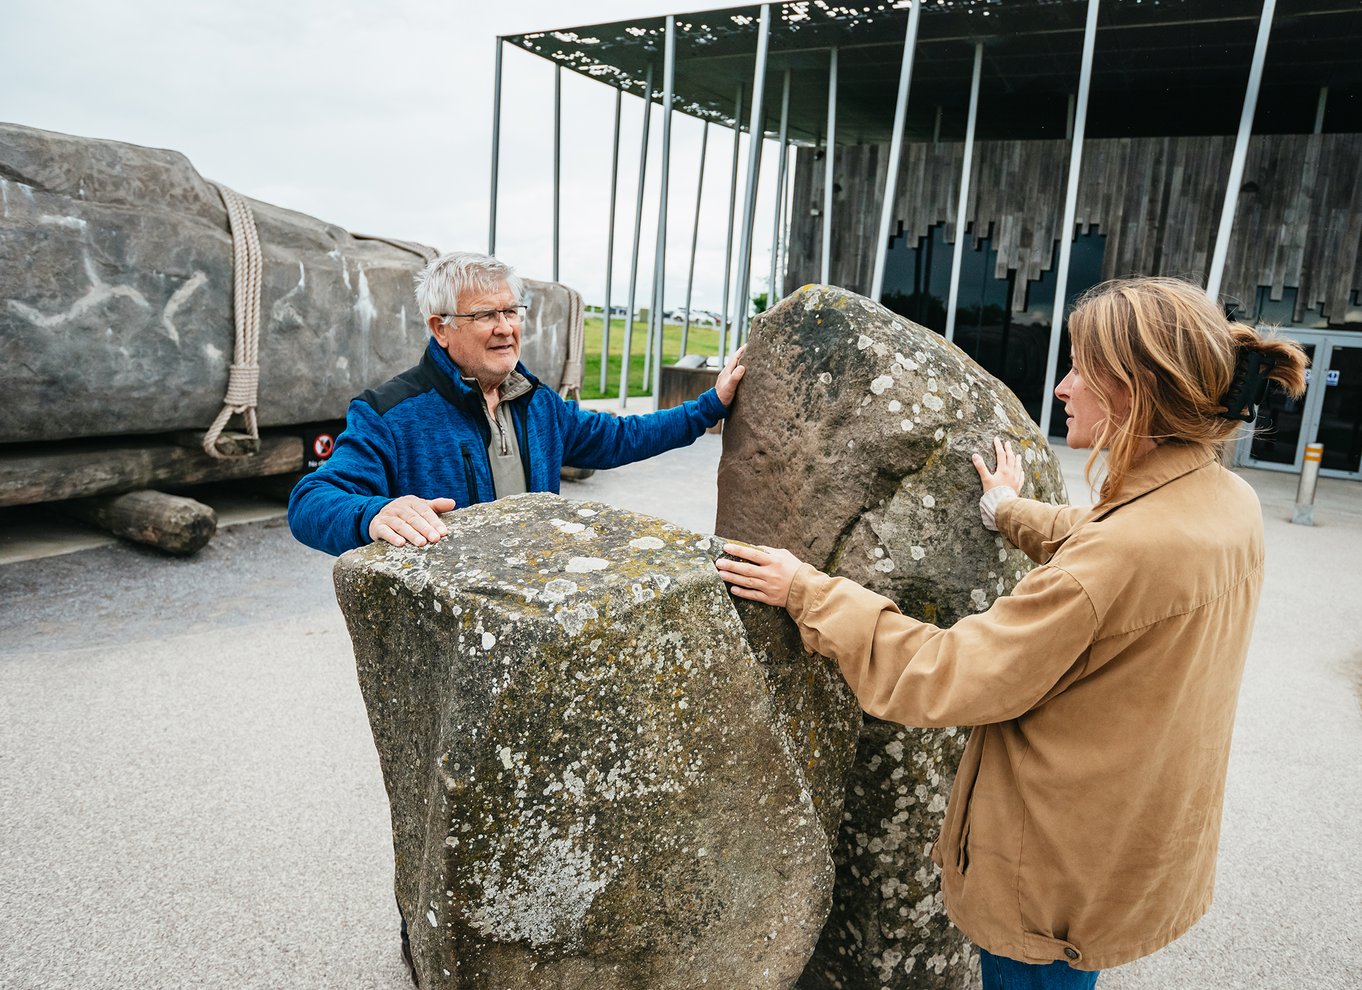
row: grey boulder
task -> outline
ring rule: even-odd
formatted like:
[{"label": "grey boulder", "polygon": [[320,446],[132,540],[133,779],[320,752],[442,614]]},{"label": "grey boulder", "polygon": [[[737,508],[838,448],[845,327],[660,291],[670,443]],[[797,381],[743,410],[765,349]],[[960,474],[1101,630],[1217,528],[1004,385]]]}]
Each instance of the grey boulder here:
[{"label": "grey boulder", "polygon": [[[993,437],[1007,437],[1023,454],[1031,497],[1059,502],[1065,495],[1059,467],[1043,437],[1012,392],[945,339],[855,294],[824,286],[806,286],[754,321],[745,361],[748,371],[724,434],[716,533],[754,543],[785,547],[825,571],[851,578],[894,600],[906,614],[944,626],[987,607],[1012,587],[1031,566],[1029,559],[982,526],[978,511],[980,485],[969,455],[978,450],[992,460]],[[850,775],[837,850],[837,883],[831,916],[800,986],[810,988],[964,988],[973,982],[974,953],[944,915],[936,869],[929,857],[968,730],[914,730],[866,717]],[[768,608],[763,623],[785,622],[790,651],[803,651],[785,614]]]},{"label": "grey boulder", "polygon": [[391,804],[399,903],[410,927],[414,958],[424,988],[592,988],[792,987],[806,964],[828,911],[833,872],[829,845],[804,770],[714,565],[714,540],[655,519],[592,503],[533,493],[446,514],[451,535],[425,550],[372,545],[343,555],[334,569],[337,592],[354,644],[357,668]]}]

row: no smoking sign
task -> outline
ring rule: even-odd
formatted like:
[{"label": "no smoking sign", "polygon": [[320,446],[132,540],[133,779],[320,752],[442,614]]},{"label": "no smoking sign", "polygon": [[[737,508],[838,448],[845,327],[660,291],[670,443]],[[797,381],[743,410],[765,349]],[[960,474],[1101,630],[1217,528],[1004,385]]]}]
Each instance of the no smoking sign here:
[{"label": "no smoking sign", "polygon": [[320,422],[303,426],[300,431],[305,459],[305,470],[315,470],[328,460],[335,452],[336,440],[346,424],[340,420]]}]

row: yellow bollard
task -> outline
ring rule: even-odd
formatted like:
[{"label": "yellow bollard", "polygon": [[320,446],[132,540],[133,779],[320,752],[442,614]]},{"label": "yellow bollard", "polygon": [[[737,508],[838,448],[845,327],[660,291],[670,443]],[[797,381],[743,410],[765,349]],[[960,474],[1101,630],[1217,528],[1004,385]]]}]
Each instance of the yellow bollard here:
[{"label": "yellow bollard", "polygon": [[1296,524],[1313,525],[1313,507],[1319,472],[1322,460],[1323,445],[1319,443],[1311,443],[1306,446],[1293,516],[1291,522]]}]

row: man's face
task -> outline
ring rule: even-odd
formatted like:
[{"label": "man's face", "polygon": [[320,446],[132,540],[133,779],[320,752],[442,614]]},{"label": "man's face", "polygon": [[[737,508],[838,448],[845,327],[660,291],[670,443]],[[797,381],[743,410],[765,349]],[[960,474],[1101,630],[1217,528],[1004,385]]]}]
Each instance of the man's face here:
[{"label": "man's face", "polygon": [[[431,329],[437,341],[464,375],[475,378],[484,389],[500,385],[515,367],[520,355],[520,323],[498,315],[492,320],[457,317],[449,324],[443,324],[433,317]],[[469,290],[459,294],[457,312],[465,314],[483,313],[516,308],[519,300],[504,283],[493,291]]]}]

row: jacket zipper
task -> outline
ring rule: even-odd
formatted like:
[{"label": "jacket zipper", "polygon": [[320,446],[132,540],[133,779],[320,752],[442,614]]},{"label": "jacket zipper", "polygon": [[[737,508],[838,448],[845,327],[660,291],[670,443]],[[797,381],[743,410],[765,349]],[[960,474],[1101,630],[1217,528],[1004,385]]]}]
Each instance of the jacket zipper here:
[{"label": "jacket zipper", "polygon": [[[505,457],[509,452],[505,430],[500,421],[499,415],[493,414],[492,418],[497,428],[500,442],[500,454]],[[499,404],[498,411],[501,408]]]},{"label": "jacket zipper", "polygon": [[517,422],[514,406],[511,410],[512,426],[516,430],[520,455],[524,472],[527,491],[533,491],[530,451],[530,446],[528,440],[528,410],[529,406],[528,401],[524,407],[524,415]]},{"label": "jacket zipper", "polygon": [[460,447],[464,463],[467,491],[469,499],[469,504],[477,504],[480,500],[476,482],[476,478],[471,454],[465,446]]}]

